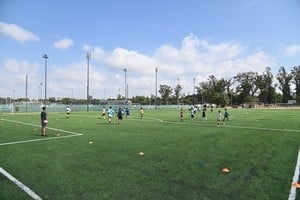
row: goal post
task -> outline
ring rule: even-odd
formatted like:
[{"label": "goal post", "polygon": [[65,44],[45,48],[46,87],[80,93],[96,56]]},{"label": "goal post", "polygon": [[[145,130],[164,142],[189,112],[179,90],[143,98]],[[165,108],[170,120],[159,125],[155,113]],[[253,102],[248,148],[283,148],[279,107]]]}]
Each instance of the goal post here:
[{"label": "goal post", "polygon": [[19,113],[34,112],[38,112],[40,111],[42,106],[43,106],[43,103],[39,102],[35,102],[29,101],[31,102],[12,102],[10,107],[11,113]]}]

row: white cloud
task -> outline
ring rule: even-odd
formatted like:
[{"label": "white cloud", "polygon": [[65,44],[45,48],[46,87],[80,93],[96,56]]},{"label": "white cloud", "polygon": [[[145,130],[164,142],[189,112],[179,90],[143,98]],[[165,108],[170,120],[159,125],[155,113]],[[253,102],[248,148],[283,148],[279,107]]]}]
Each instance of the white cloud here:
[{"label": "white cloud", "polygon": [[[129,96],[143,95],[148,96],[155,93],[155,68],[158,67],[158,86],[161,84],[167,84],[174,88],[176,86],[178,77],[183,88],[182,93],[187,94],[193,92],[193,78],[196,78],[196,86],[200,82],[205,81],[210,75],[214,75],[218,78],[230,78],[241,72],[255,71],[260,73],[264,71],[267,66],[271,67],[276,66],[272,56],[266,52],[261,50],[251,51],[245,46],[237,42],[233,42],[213,43],[206,40],[201,40],[193,35],[189,35],[183,39],[181,45],[178,47],[167,44],[162,44],[151,56],[134,50],[118,47],[109,52],[98,46],[94,47],[85,44],[81,50],[91,52],[92,58],[90,61],[90,94],[96,98],[102,98],[111,96],[116,97],[118,93],[124,94],[124,73],[123,69],[127,67],[127,81],[129,89]],[[87,65],[86,61],[83,57],[81,61],[61,65],[56,61],[57,65],[49,65],[48,82],[48,96],[61,97],[70,97],[72,92],[75,98],[86,98],[87,80]],[[21,87],[18,91],[24,91],[24,77],[27,72],[31,70],[34,75],[31,85],[32,90],[36,90],[35,97],[38,95],[38,84],[44,80],[43,73],[43,67],[38,68],[38,64],[26,61],[20,61],[13,59],[9,59],[4,62],[4,67],[0,69],[0,84],[5,83],[4,78],[10,77],[13,79],[20,76],[21,82],[12,84],[9,88]],[[10,88],[7,92],[12,92]],[[41,61],[40,65],[44,65]]]},{"label": "white cloud", "polygon": [[25,74],[31,72],[36,72],[38,65],[37,63],[31,63],[27,61],[19,61],[15,59],[8,59],[4,60],[4,68],[6,69],[13,74]]},{"label": "white cloud", "polygon": [[141,54],[136,51],[129,50],[121,48],[115,48],[113,52],[109,53],[106,53],[106,55],[103,59],[104,63],[110,67],[113,68],[117,69],[121,69],[125,68],[133,73],[144,74],[148,74],[152,72],[154,67],[156,66],[156,63],[154,59],[146,55]]},{"label": "white cloud", "polygon": [[0,82],[1,88],[0,93],[0,97],[25,97],[26,74],[28,75],[28,97],[36,97],[38,94],[38,85],[40,81],[38,76],[38,72],[39,64],[35,62],[31,62],[22,60],[22,61],[15,59],[5,59],[0,67]]},{"label": "white cloud", "polygon": [[27,42],[34,41],[38,41],[40,40],[39,37],[31,32],[26,30],[21,27],[14,24],[10,24],[0,21],[0,33],[9,37],[17,41],[22,43]]},{"label": "white cloud", "polygon": [[54,42],[53,47],[57,49],[64,50],[68,49],[69,48],[74,45],[74,43],[71,39],[65,38],[63,39],[62,39],[58,41]]},{"label": "white cloud", "polygon": [[92,53],[91,54],[93,59],[99,59],[100,60],[106,56],[106,52],[100,47],[95,47]]},{"label": "white cloud", "polygon": [[284,54],[288,56],[294,56],[298,54],[300,55],[300,44],[294,44],[289,46],[288,46],[283,49]]},{"label": "white cloud", "polygon": [[90,45],[84,44],[82,48],[83,51],[89,52],[93,49],[92,48]]},{"label": "white cloud", "polygon": [[[247,47],[237,42],[229,42],[213,44],[206,40],[202,40],[191,34],[182,39],[181,46],[177,47],[168,44],[164,44],[159,47],[153,55],[147,55],[140,52],[119,47],[110,52],[104,50],[100,47],[90,48],[95,50],[91,53],[97,61],[103,64],[107,70],[111,69],[117,74],[106,74],[108,80],[114,80],[114,85],[109,85],[102,82],[102,89],[110,87],[115,94],[113,96],[118,93],[118,90],[124,91],[124,74],[123,69],[127,68],[127,73],[130,96],[141,95],[149,96],[154,93],[155,75],[155,68],[158,67],[158,84],[167,84],[173,87],[177,84],[178,77],[183,87],[182,93],[191,93],[193,86],[193,76],[197,80],[196,84],[207,79],[210,75],[214,75],[218,78],[230,78],[241,72],[246,72],[250,71],[263,72],[267,66],[274,66],[274,61],[268,53],[263,51],[247,52]],[[100,74],[103,69],[95,67],[95,70],[98,70]],[[79,72],[78,77],[81,76]]]}]

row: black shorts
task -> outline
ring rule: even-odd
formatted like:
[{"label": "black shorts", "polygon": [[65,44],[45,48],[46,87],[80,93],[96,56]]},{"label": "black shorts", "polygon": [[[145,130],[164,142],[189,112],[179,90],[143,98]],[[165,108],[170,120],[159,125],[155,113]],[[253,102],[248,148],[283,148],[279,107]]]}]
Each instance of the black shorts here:
[{"label": "black shorts", "polygon": [[44,129],[47,125],[47,123],[41,122],[42,129],[43,127]]},{"label": "black shorts", "polygon": [[118,119],[121,120],[122,120],[123,117],[122,116],[118,116]]}]

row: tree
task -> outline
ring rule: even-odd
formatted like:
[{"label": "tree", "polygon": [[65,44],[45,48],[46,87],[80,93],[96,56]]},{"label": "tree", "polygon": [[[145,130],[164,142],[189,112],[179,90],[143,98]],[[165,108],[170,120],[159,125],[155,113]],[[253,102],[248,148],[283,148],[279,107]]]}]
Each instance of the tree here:
[{"label": "tree", "polygon": [[287,103],[288,101],[291,97],[290,87],[290,83],[293,77],[292,74],[287,73],[284,67],[282,65],[282,68],[281,66],[277,75],[277,79],[279,82],[279,88],[282,92],[283,98],[283,103]]},{"label": "tree", "polygon": [[255,96],[256,92],[257,92],[258,88],[256,85],[256,81],[258,74],[257,72],[253,72],[249,71],[251,72],[239,73],[234,77],[234,81],[238,83],[237,87],[236,88],[236,92],[238,95],[238,102],[241,103],[256,101],[257,100]]},{"label": "tree", "polygon": [[179,104],[179,101],[180,93],[182,89],[182,88],[178,83],[177,85],[174,89],[174,94],[177,104]]},{"label": "tree", "polygon": [[257,76],[255,84],[256,84],[259,90],[259,93],[258,98],[260,102],[269,103],[276,103],[275,100],[275,89],[272,84],[273,80],[273,75],[270,67],[266,67],[265,72],[262,74]]},{"label": "tree", "polygon": [[293,68],[291,73],[292,73],[293,78],[296,88],[295,87],[296,91],[296,98],[297,104],[300,104],[300,65],[298,66],[297,66]]},{"label": "tree", "polygon": [[134,103],[140,103],[141,105],[145,105],[150,104],[151,101],[149,97],[141,96],[134,96],[136,97],[132,97],[131,101]]},{"label": "tree", "polygon": [[214,75],[210,75],[212,76],[209,76],[208,81],[199,83],[199,87],[198,85],[197,90],[198,94],[201,94],[202,97],[201,98],[209,103],[216,103],[216,104],[224,106],[229,103],[229,88],[231,84],[231,81],[223,78],[222,77],[219,81]]},{"label": "tree", "polygon": [[168,100],[172,92],[172,88],[170,86],[166,85],[160,85],[159,88],[160,88],[158,92],[160,93],[164,104],[168,104]]},{"label": "tree", "polygon": [[68,105],[68,104],[72,104],[73,101],[74,100],[68,97],[66,97],[61,99],[61,103]]}]

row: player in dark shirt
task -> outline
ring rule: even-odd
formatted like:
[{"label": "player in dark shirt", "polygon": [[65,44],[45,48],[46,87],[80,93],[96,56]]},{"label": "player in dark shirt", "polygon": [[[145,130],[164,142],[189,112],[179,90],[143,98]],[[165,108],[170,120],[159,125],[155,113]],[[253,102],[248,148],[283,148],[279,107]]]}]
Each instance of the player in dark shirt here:
[{"label": "player in dark shirt", "polygon": [[46,127],[48,123],[46,109],[46,107],[42,107],[42,111],[40,115],[41,117],[41,136],[47,136],[46,131]]},{"label": "player in dark shirt", "polygon": [[120,107],[117,114],[118,120],[119,125],[120,124],[122,120],[123,116],[123,114],[121,109]]}]

